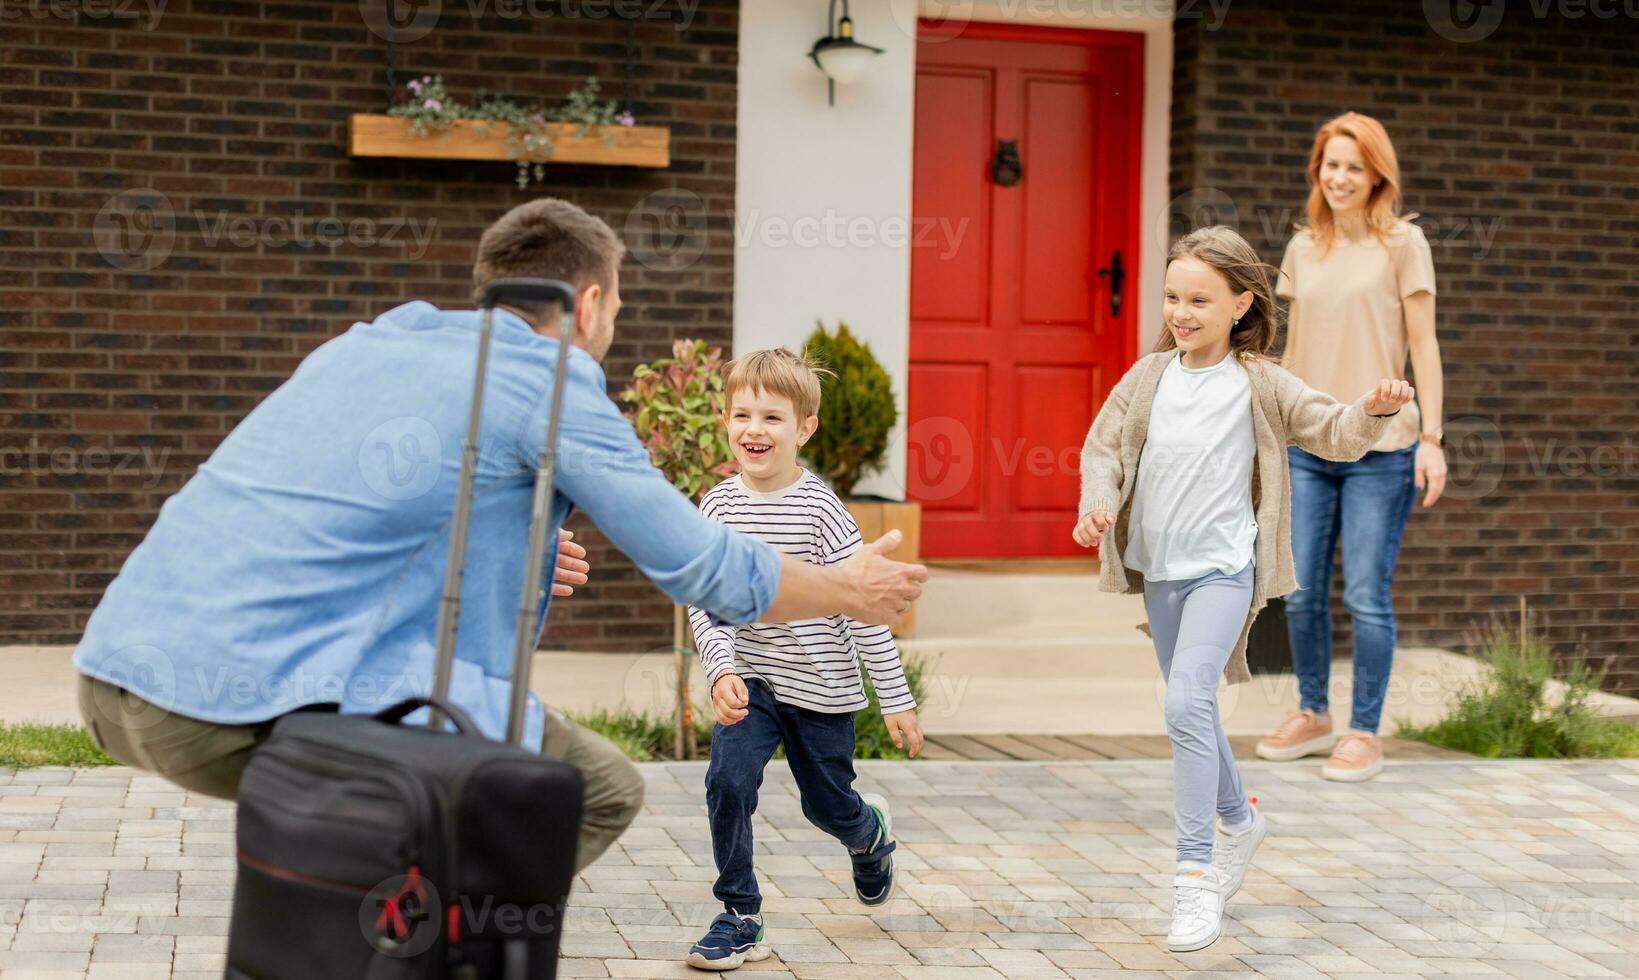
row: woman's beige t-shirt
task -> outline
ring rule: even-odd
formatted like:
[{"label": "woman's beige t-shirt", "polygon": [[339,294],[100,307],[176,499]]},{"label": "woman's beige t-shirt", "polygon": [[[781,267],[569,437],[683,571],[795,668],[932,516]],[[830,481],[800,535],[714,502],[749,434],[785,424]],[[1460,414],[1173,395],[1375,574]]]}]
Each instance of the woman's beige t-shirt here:
[{"label": "woman's beige t-shirt", "polygon": [[[1282,365],[1312,387],[1347,403],[1358,399],[1384,378],[1404,379],[1408,354],[1408,339],[1402,300],[1419,292],[1436,293],[1431,249],[1421,228],[1404,221],[1380,241],[1373,235],[1356,242],[1337,237],[1325,256],[1307,231],[1299,231],[1287,245],[1276,288],[1277,296],[1293,302]],[[1416,442],[1421,429],[1419,411],[1415,401],[1398,412],[1373,450],[1398,450]]]}]

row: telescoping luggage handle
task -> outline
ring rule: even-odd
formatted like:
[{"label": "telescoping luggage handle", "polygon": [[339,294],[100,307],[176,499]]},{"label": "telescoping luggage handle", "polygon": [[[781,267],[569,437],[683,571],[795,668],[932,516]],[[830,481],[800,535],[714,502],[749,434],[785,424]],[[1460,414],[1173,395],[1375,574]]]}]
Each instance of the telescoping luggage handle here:
[{"label": "telescoping luggage handle", "polygon": [[435,704],[447,702],[458,631],[461,583],[465,561],[477,458],[480,422],[494,307],[507,302],[532,305],[555,302],[561,310],[559,337],[546,437],[537,465],[524,575],[517,619],[511,692],[506,739],[513,744],[521,743],[531,660],[538,626],[537,609],[543,596],[541,578],[546,558],[556,450],[569,347],[573,339],[576,292],[568,282],[538,278],[515,278],[492,281],[482,291],[480,306],[483,311],[475,380],[452,523],[449,560],[438,614],[435,674],[429,726],[441,730],[447,719]]}]

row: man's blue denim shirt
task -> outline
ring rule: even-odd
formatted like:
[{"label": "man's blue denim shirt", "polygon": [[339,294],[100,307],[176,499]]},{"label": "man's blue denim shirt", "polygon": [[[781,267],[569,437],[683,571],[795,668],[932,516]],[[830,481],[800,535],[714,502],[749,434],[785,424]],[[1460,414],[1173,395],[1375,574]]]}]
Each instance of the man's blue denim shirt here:
[{"label": "man's blue denim shirt", "polygon": [[[311,703],[336,702],[346,711],[374,711],[431,688],[437,616],[475,365],[480,314],[412,301],[320,346],[226,438],[192,478],[163,505],[157,521],[109,586],[74,655],[75,667],[182,715],[222,723],[256,723]],[[770,604],[779,584],[780,559],[770,546],[706,518],[650,464],[648,453],[608,396],[603,368],[583,350],[571,348],[549,544],[576,506],[672,600],[705,608],[726,624],[753,623]],[[519,316],[495,311],[452,695],[492,739],[504,733],[535,467],[544,439],[557,340],[536,335]],[[531,696],[524,744],[540,744],[543,708]],[[549,594],[552,560],[540,585]]]}]

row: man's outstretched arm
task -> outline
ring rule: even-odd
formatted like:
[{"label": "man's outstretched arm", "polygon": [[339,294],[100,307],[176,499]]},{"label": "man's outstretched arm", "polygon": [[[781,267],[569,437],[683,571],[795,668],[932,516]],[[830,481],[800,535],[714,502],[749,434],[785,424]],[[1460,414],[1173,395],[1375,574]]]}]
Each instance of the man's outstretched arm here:
[{"label": "man's outstretched arm", "polygon": [[894,530],[864,547],[847,561],[831,566],[816,565],[785,556],[778,593],[759,620],[771,623],[822,617],[840,613],[866,625],[893,625],[914,600],[919,597],[928,574],[924,566],[900,563],[885,556],[900,544],[902,533]]},{"label": "man's outstretched arm", "polygon": [[[884,557],[900,541],[897,533],[883,537],[843,564],[825,568],[781,556],[768,544],[708,519],[654,467],[628,422],[602,392],[602,374],[578,364],[566,398],[555,484],[672,601],[699,607],[721,622],[737,625],[760,621],[775,622],[843,614],[866,624],[892,624],[919,594],[928,572],[921,566],[896,562]],[[536,458],[544,432],[544,414],[537,414],[520,435],[528,459]]]}]

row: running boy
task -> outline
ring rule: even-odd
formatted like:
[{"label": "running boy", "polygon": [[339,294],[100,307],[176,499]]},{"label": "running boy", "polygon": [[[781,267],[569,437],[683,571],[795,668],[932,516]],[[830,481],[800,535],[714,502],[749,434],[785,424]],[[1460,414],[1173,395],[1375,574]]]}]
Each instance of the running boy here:
[{"label": "running boy", "polygon": [[[924,742],[914,703],[889,627],[863,626],[841,615],[786,623],[755,623],[743,627],[713,626],[701,610],[689,610],[716,717],[705,784],[714,856],[719,873],[713,892],[726,908],[686,956],[690,966],[726,971],[770,956],[761,914],[762,900],[753,868],[752,820],[765,767],[782,742],[800,792],[803,814],[849,849],[857,898],[868,907],[886,904],[894,888],[892,824],[886,799],[853,790],[854,712],[868,705],[856,657],[864,656],[893,743],[915,757]],[[741,472],[705,494],[700,508],[708,517],[771,543],[778,551],[814,564],[834,565],[862,548],[856,524],[829,486],[797,463],[797,452],[817,430],[821,388],[815,367],[784,348],[748,353],[725,368],[728,435]]]}]

